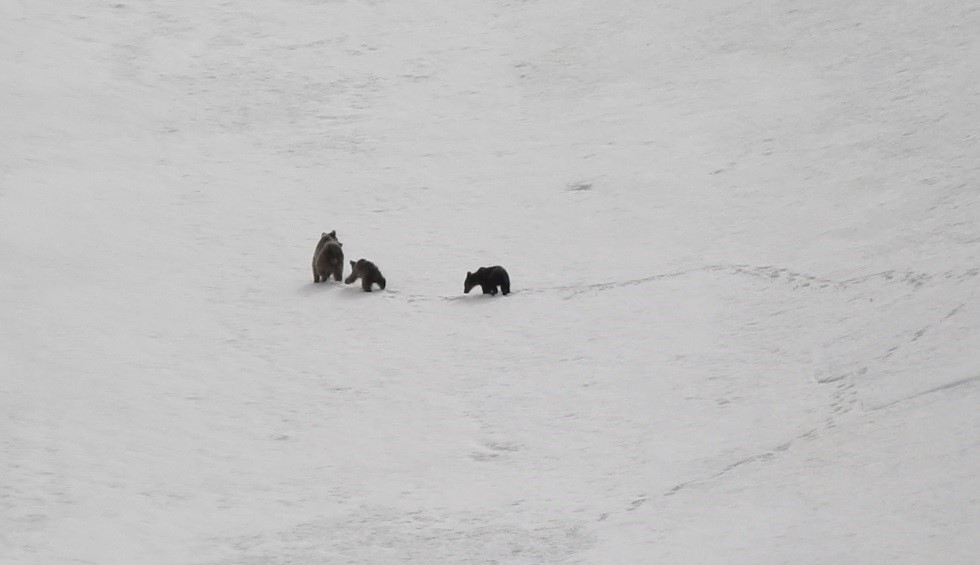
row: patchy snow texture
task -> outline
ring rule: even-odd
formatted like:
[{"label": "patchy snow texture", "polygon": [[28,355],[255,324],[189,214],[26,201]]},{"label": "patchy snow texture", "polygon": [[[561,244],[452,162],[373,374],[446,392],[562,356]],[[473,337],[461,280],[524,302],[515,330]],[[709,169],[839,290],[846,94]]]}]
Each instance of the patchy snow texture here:
[{"label": "patchy snow texture", "polygon": [[[3,1],[0,5],[0,477],[0,563],[196,564],[445,563],[975,563],[980,547],[980,16],[974,2],[542,0],[236,0]],[[369,258],[383,270],[389,288],[371,293],[333,282],[313,285],[310,260],[320,233],[336,229],[348,259]],[[465,271],[497,263],[509,269],[514,292],[508,297],[461,294]]]}]

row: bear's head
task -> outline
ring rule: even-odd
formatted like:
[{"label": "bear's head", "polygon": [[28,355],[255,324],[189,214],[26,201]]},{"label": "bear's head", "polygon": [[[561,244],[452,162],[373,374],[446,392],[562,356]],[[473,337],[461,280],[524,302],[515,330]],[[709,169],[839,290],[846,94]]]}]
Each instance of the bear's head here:
[{"label": "bear's head", "polygon": [[344,245],[336,238],[336,232],[335,230],[328,233],[324,232],[321,234],[321,238],[318,244],[318,249],[329,243],[335,243],[341,247]]},{"label": "bear's head", "polygon": [[468,294],[477,283],[474,279],[474,274],[468,271],[464,283],[464,293]]}]

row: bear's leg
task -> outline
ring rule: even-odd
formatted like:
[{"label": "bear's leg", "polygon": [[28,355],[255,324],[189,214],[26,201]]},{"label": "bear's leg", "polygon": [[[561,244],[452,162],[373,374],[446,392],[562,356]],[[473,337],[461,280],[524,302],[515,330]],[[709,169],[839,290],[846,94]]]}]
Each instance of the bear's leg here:
[{"label": "bear's leg", "polygon": [[369,279],[363,277],[362,282],[362,289],[366,292],[372,292],[372,284]]},{"label": "bear's leg", "polygon": [[493,288],[488,285],[481,285],[481,287],[483,294],[492,294],[492,289]]},{"label": "bear's leg", "polygon": [[316,269],[314,267],[313,274],[314,283],[318,283],[320,282],[320,278],[318,273]]},{"label": "bear's leg", "polygon": [[379,286],[381,290],[384,290],[386,287],[386,280],[382,277],[378,283]]},{"label": "bear's leg", "polygon": [[341,264],[336,267],[334,271],[334,277],[336,282],[341,282],[343,277],[342,273],[343,271],[343,265]]},{"label": "bear's leg", "polygon": [[506,295],[510,293],[510,290],[509,281],[504,281],[501,285],[501,291],[503,295]]}]

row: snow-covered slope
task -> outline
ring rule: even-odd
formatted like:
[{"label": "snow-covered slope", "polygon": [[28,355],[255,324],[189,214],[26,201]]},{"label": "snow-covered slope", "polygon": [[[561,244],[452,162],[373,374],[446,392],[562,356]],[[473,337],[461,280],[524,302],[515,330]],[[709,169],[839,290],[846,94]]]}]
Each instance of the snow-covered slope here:
[{"label": "snow-covered slope", "polygon": [[[979,11],[969,2],[897,3],[880,0],[761,2],[314,0],[69,2],[11,0],[0,8],[0,332],[0,563],[926,563],[972,563],[980,549],[980,166]],[[313,285],[309,262],[319,234],[336,228],[349,259],[371,258],[388,278],[388,290],[369,294],[335,283]],[[462,296],[465,271],[495,263],[508,267],[515,291],[509,297]]]}]

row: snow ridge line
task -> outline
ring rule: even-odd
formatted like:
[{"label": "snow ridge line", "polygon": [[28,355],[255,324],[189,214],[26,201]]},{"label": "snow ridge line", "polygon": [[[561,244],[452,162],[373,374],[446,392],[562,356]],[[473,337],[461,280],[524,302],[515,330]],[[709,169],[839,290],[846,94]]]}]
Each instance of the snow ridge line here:
[{"label": "snow ridge line", "polygon": [[[592,291],[602,291],[680,277],[697,273],[718,272],[737,276],[744,275],[771,281],[778,281],[795,284],[798,289],[807,287],[842,289],[880,279],[895,283],[902,283],[917,288],[934,279],[954,279],[961,281],[976,277],[980,272],[980,268],[970,268],[959,272],[951,270],[936,274],[896,269],[883,271],[842,280],[837,280],[770,265],[756,266],[745,264],[718,264],[653,275],[635,279],[580,285],[567,285],[547,287],[534,287],[515,290],[510,294],[518,296],[551,292],[569,292],[567,299]],[[386,293],[413,302],[431,300],[440,300],[449,301],[466,299],[467,295],[401,295],[396,290]]]},{"label": "snow ridge line", "polygon": [[[702,485],[713,481],[743,466],[757,462],[763,462],[771,460],[778,454],[789,450],[795,442],[813,438],[818,432],[818,428],[813,428],[792,438],[766,451],[742,458],[709,475],[699,478],[692,479],[677,484],[661,494],[662,497],[670,497],[687,488]],[[914,400],[918,398],[974,384],[980,380],[980,374],[918,392],[884,404],[870,407],[870,411],[875,411],[885,409]],[[653,496],[642,494],[628,504],[625,510],[629,512],[637,509],[649,501]],[[604,513],[599,520],[604,520],[610,513]]]},{"label": "snow ridge line", "polygon": [[879,405],[869,407],[869,410],[874,411],[885,409],[900,404],[925,396],[953,389],[972,384],[980,380],[980,374],[974,376],[965,378],[938,386],[922,391]]},{"label": "snow ridge line", "polygon": [[[707,476],[690,480],[677,484],[659,495],[665,497],[672,496],[680,491],[690,487],[708,483],[733,471],[745,465],[760,461],[767,461],[772,459],[779,453],[789,450],[795,441],[813,438],[819,429],[814,428],[800,434],[764,452],[749,456],[734,462],[728,465],[719,471]],[[650,500],[651,496],[645,494],[641,494],[629,504],[625,511],[634,511]]]}]

